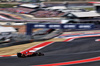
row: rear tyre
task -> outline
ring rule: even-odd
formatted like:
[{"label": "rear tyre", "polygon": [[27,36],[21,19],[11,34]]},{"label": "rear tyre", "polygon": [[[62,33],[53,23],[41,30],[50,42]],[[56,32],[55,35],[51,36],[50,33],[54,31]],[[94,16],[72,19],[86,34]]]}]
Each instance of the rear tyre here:
[{"label": "rear tyre", "polygon": [[25,56],[24,54],[18,53],[17,52],[17,57],[22,58],[26,57]]},{"label": "rear tyre", "polygon": [[21,53],[17,53],[17,57],[21,57],[23,55]]}]

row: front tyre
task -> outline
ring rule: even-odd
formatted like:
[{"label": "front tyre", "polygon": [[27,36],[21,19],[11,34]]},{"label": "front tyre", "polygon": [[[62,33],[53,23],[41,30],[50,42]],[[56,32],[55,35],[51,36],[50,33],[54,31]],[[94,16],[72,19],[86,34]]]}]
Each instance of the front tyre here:
[{"label": "front tyre", "polygon": [[38,51],[37,56],[44,56],[44,54],[40,52],[39,53]]}]

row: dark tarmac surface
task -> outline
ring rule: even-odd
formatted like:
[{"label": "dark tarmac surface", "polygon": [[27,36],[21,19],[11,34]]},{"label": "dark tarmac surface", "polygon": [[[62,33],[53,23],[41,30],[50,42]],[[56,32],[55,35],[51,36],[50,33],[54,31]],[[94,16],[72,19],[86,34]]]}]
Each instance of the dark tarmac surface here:
[{"label": "dark tarmac surface", "polygon": [[[100,56],[100,41],[95,41],[95,40],[100,38],[100,37],[92,37],[88,38],[84,38],[76,39],[70,42],[56,42],[50,45],[49,45],[46,47],[38,51],[39,52],[41,52],[45,54],[45,56],[28,57],[24,58],[10,57],[4,57],[0,58],[0,66],[30,66],[34,65],[33,66],[35,65],[48,64],[54,63],[65,62],[79,60],[91,58]],[[100,61],[96,61],[98,62],[83,63],[82,64],[68,65],[69,66],[100,66]],[[65,64],[64,66],[66,66]]]}]

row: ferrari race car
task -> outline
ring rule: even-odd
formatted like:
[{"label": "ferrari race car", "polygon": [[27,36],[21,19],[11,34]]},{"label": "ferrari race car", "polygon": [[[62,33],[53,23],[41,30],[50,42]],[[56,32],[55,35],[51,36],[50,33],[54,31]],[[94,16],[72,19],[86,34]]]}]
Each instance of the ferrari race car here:
[{"label": "ferrari race car", "polygon": [[21,58],[34,56],[44,56],[44,54],[40,52],[29,52],[29,51],[25,53],[17,53],[17,57]]}]

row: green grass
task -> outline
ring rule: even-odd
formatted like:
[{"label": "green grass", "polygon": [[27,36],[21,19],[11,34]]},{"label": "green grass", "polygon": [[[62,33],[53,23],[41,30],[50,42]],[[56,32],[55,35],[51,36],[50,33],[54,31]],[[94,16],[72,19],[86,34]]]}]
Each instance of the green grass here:
[{"label": "green grass", "polygon": [[89,11],[94,10],[94,8],[84,8],[84,9]]},{"label": "green grass", "polygon": [[17,4],[0,4],[0,8],[7,8],[19,5]]}]

